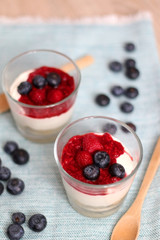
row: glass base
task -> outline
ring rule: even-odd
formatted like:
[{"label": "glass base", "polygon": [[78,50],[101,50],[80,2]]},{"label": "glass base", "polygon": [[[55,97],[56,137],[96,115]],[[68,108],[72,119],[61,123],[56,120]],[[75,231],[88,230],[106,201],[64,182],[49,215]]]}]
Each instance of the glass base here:
[{"label": "glass base", "polygon": [[87,217],[94,218],[101,218],[109,216],[117,212],[121,206],[125,198],[125,197],[118,202],[114,204],[107,207],[96,207],[94,208],[86,205],[86,206],[83,205],[76,201],[72,199],[74,198],[69,198],[69,201],[74,210],[75,210],[82,215]]}]

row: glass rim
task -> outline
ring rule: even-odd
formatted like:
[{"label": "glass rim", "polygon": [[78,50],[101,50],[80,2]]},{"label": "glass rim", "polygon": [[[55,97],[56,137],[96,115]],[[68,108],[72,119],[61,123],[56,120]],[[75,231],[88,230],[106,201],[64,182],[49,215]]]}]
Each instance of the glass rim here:
[{"label": "glass rim", "polygon": [[[77,91],[79,87],[81,80],[81,75],[79,67],[77,65],[71,58],[64,54],[58,51],[53,50],[49,49],[34,49],[36,50],[32,50],[26,51],[14,57],[8,61],[3,69],[2,74],[2,86],[3,90],[10,99],[14,102],[22,106],[23,107],[34,108],[38,109],[42,109],[46,108],[55,107],[61,104],[62,104],[72,97]],[[47,105],[41,106],[32,105],[20,102],[12,97],[10,93],[6,90],[5,83],[5,79],[4,75],[9,65],[17,59],[24,56],[24,55],[36,53],[38,52],[47,52],[54,53],[58,55],[60,55],[64,57],[70,61],[72,63],[76,70],[78,77],[78,83],[76,87],[72,93],[71,94],[60,101],[56,103]]]},{"label": "glass rim", "polygon": [[[121,121],[114,118],[109,117],[105,116],[87,116],[89,117],[84,117],[76,120],[72,122],[61,130],[57,136],[56,141],[55,139],[54,147],[53,151],[56,162],[59,169],[71,180],[85,187],[99,189],[103,189],[115,187],[120,185],[124,183],[134,175],[137,171],[142,161],[143,153],[143,149],[142,144],[137,134],[125,123]],[[60,163],[60,162],[57,155],[57,148],[58,142],[62,134],[69,128],[73,125],[81,121],[91,119],[93,118],[99,118],[109,120],[116,122],[126,128],[127,128],[128,131],[131,132],[137,141],[139,147],[140,153],[139,160],[134,169],[128,176],[114,183],[108,184],[103,184],[99,185],[86,183],[74,178],[65,171]]]}]

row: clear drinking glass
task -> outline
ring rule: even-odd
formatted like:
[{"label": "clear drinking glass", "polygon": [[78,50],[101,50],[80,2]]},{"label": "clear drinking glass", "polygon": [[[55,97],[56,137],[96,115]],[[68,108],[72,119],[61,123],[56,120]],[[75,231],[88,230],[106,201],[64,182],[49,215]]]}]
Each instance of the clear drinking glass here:
[{"label": "clear drinking glass", "polygon": [[[92,116],[90,117],[86,117],[73,122],[62,130],[57,137],[54,146],[54,157],[58,166],[62,179],[67,196],[72,207],[78,212],[83,215],[90,217],[104,217],[110,215],[114,213],[119,209],[123,202],[130,188],[136,173],[139,167],[142,160],[142,146],[140,141],[138,137],[133,130],[124,123],[118,120],[106,117],[100,116]],[[109,132],[112,136],[123,144],[133,159],[132,166],[132,170],[128,176],[117,182],[111,184],[101,185],[97,185],[85,183],[78,180],[69,175],[63,168],[61,164],[61,155],[64,147],[70,138],[76,135],[81,135],[92,132],[102,134],[100,133]],[[112,131],[116,126],[116,132]]]},{"label": "clear drinking glass", "polygon": [[[38,142],[46,142],[53,141],[61,129],[68,123],[71,118],[80,82],[80,72],[76,64],[67,56],[59,52],[51,50],[33,50],[21,54],[10,60],[6,66],[3,71],[2,78],[2,84],[4,92],[6,96],[14,119],[18,129],[25,138]],[[69,96],[62,100],[54,104],[42,106],[37,106],[33,105],[25,104],[16,100],[11,94],[11,89],[12,85],[17,77],[21,74],[32,71],[37,68],[41,67],[43,66],[52,67],[61,69],[66,72],[74,78],[75,85],[75,89]]]}]

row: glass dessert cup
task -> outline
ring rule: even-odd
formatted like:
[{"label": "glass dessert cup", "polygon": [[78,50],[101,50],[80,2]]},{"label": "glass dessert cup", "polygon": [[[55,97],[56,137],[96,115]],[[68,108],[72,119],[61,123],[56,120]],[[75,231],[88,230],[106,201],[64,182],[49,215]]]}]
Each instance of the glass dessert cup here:
[{"label": "glass dessert cup", "polygon": [[[85,216],[90,217],[99,218],[108,216],[116,212],[121,206],[130,188],[142,160],[142,146],[140,141],[138,137],[133,130],[124,123],[118,120],[107,117],[99,116],[93,116],[89,117],[86,117],[73,122],[62,130],[57,137],[54,146],[54,156],[59,169],[66,193],[69,201],[72,207],[79,213]],[[71,137],[78,135],[83,135],[87,133],[92,133],[101,134],[105,132],[108,132],[113,138],[122,143],[122,144],[130,155],[132,156],[132,167],[129,174],[121,180],[114,183],[102,185],[97,185],[83,182],[76,179],[67,173],[63,168],[61,162],[61,158],[63,149],[66,144]],[[116,127],[116,132],[112,133],[112,126]],[[106,125],[111,127],[106,130]],[[125,163],[122,158],[124,168],[126,163]]]},{"label": "glass dessert cup", "polygon": [[[49,142],[54,140],[61,129],[70,121],[72,114],[80,82],[80,72],[76,64],[67,56],[59,52],[51,50],[45,50],[34,50],[23,53],[10,60],[3,70],[2,77],[2,82],[3,90],[5,94],[11,110],[14,119],[17,127],[23,136],[30,140],[37,142]],[[32,105],[18,101],[12,94],[11,89],[16,80],[21,76],[25,75],[23,81],[27,81],[25,73],[26,75],[38,68],[43,67],[41,66],[53,67],[57,69],[60,69],[65,72],[67,71],[65,67],[69,65],[69,72],[67,72],[74,80],[75,87],[73,91],[70,95],[56,103],[48,105]]]}]

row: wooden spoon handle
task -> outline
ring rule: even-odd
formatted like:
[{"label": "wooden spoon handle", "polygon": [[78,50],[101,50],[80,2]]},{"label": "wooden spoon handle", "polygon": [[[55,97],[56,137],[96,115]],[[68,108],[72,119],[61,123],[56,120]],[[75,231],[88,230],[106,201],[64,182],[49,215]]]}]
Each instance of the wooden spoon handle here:
[{"label": "wooden spoon handle", "polygon": [[129,210],[133,212],[135,214],[140,215],[141,211],[140,211],[142,207],[143,203],[144,200],[151,183],[153,179],[160,164],[160,136],[159,138],[156,145],[153,153],[149,164],[145,175],[139,191],[137,196],[134,202]]},{"label": "wooden spoon handle", "polygon": [[[89,55],[85,55],[85,56],[80,58],[75,61],[77,65],[80,69],[82,69],[92,64],[94,61],[93,57]],[[5,96],[4,93],[1,93],[0,96],[0,113],[1,113],[5,112],[9,110],[9,106]],[[73,70],[74,66],[73,64],[69,63],[61,67],[62,70],[68,72],[72,70]]]}]

